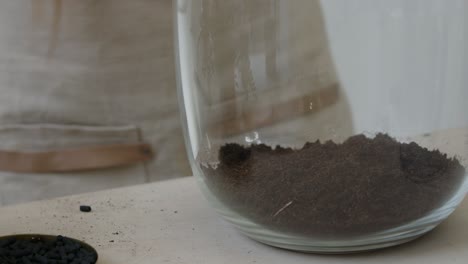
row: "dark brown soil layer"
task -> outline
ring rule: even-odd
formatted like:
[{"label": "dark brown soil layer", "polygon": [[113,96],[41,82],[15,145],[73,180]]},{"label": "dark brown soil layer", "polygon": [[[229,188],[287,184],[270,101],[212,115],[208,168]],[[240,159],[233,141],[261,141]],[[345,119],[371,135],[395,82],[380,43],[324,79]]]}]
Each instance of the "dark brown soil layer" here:
[{"label": "dark brown soil layer", "polygon": [[205,173],[208,186],[217,197],[230,208],[244,216],[260,224],[278,231],[296,234],[309,235],[325,238],[334,238],[364,235],[399,226],[422,217],[440,206],[450,198],[457,189],[466,171],[457,159],[448,157],[437,150],[431,151],[414,143],[401,143],[385,134],[378,134],[373,140],[362,135],[353,136],[340,145],[330,141],[323,143],[306,143],[302,149],[295,150],[281,147],[272,148],[263,144],[246,147],[236,144],[226,144],[219,149],[219,163],[217,167],[201,166]]}]

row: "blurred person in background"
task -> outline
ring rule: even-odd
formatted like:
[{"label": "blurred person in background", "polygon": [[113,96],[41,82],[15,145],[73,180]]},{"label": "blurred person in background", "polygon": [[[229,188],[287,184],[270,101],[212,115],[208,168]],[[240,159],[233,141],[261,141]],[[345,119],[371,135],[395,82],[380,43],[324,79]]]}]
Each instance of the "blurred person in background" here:
[{"label": "blurred person in background", "polygon": [[[136,1],[118,0],[27,0],[23,1],[0,1],[0,205],[10,204],[167,179],[191,174],[186,158],[177,105],[173,51],[172,2],[168,0],[140,0]],[[113,146],[107,150],[101,146]]]},{"label": "blurred person in background", "polygon": [[[184,146],[178,110],[175,79],[172,0],[40,0],[6,1],[0,1],[0,206],[10,204],[155,181],[191,175]],[[277,0],[274,9],[267,9],[264,1],[235,1],[195,0],[177,8],[193,8],[201,5],[200,16],[191,18],[193,25],[190,29],[199,43],[197,63],[208,72],[196,72],[200,87],[210,94],[223,91],[218,97],[206,98],[205,105],[214,115],[210,133],[220,133],[248,139],[253,143],[293,131],[301,140],[290,144],[301,144],[312,139],[340,141],[351,133],[351,120],[345,96],[341,90],[330,53],[319,1],[302,0],[284,6]],[[233,15],[232,8],[246,9],[242,16],[233,18],[234,24],[222,24],[226,16]],[[280,15],[289,21],[288,27],[279,27]],[[250,106],[238,104],[246,97],[252,98]],[[206,73],[224,77],[213,81]],[[243,23],[252,24],[253,28],[237,26]],[[264,72],[265,76],[258,76],[253,73]],[[197,32],[197,24],[203,25]],[[289,54],[286,61],[283,54]],[[251,32],[264,32],[257,35]]]}]

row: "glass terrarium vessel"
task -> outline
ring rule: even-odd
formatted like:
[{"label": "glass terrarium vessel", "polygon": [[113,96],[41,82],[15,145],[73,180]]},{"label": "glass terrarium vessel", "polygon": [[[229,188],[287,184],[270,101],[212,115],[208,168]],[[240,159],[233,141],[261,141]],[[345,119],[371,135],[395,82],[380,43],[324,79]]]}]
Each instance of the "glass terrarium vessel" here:
[{"label": "glass terrarium vessel", "polygon": [[260,1],[178,0],[175,4],[179,96],[187,148],[193,171],[209,200],[221,215],[249,237],[270,245],[301,251],[331,253],[353,252],[391,246],[415,239],[431,230],[451,214],[464,197],[467,189],[465,168],[467,164],[468,122],[466,103],[468,96],[468,22],[465,18],[468,12],[468,3],[462,0],[444,1],[329,0]]}]

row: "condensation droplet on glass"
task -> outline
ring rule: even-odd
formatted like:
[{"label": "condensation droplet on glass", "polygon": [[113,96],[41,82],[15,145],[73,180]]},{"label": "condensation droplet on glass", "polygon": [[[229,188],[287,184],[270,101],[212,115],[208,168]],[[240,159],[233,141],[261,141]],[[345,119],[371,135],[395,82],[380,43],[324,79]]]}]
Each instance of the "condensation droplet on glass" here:
[{"label": "condensation droplet on glass", "polygon": [[250,133],[245,136],[245,141],[248,143],[260,144],[261,142],[259,138],[259,133],[255,131]]}]

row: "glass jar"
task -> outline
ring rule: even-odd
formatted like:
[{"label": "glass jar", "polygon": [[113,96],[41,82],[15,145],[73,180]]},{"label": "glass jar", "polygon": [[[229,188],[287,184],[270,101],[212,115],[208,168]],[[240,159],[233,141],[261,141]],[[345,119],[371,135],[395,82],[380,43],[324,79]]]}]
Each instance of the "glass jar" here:
[{"label": "glass jar", "polygon": [[251,1],[177,0],[175,5],[179,99],[185,131],[186,144],[193,171],[206,195],[220,214],[247,236],[270,245],[300,251],[332,253],[352,252],[387,247],[412,240],[431,230],[452,213],[467,191],[465,168],[467,164],[468,122],[466,103],[468,96],[468,54],[465,48],[468,44],[467,4],[464,0],[442,1],[331,0],[327,1],[305,0],[286,1],[272,0]]}]

